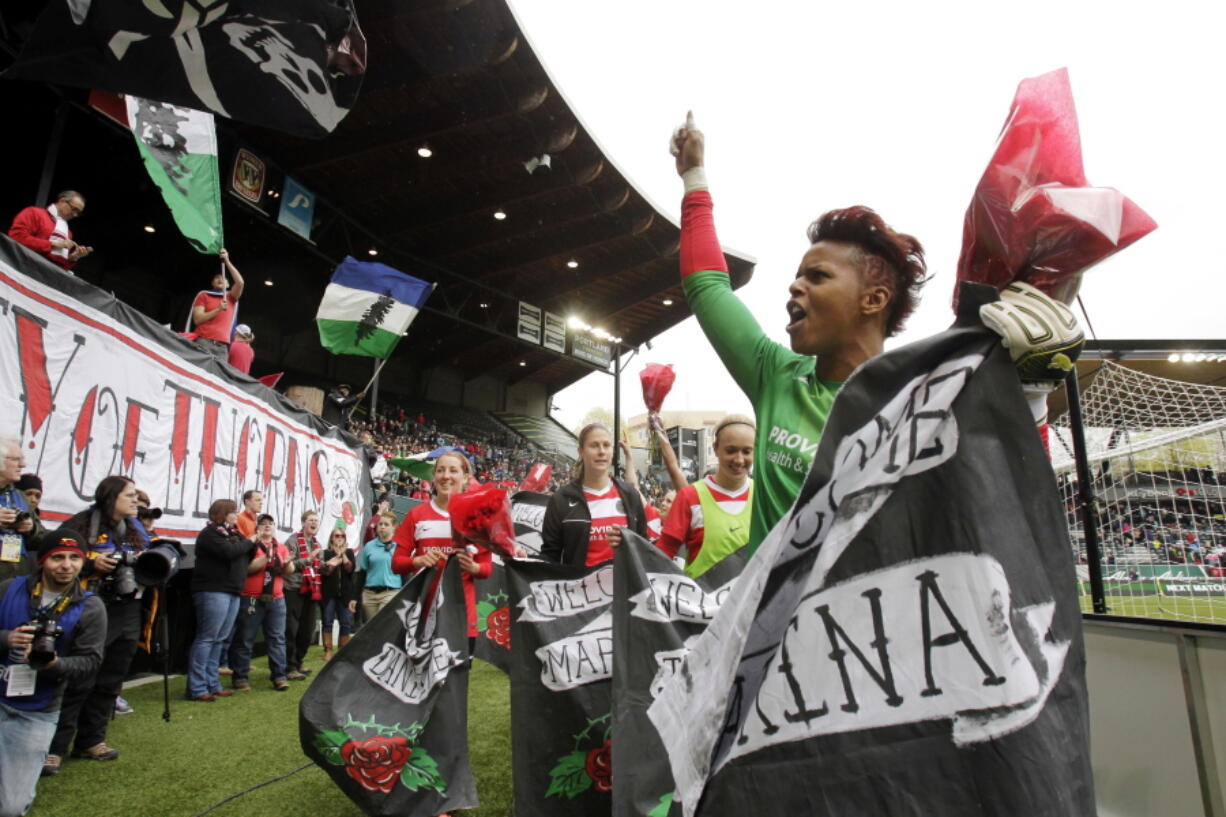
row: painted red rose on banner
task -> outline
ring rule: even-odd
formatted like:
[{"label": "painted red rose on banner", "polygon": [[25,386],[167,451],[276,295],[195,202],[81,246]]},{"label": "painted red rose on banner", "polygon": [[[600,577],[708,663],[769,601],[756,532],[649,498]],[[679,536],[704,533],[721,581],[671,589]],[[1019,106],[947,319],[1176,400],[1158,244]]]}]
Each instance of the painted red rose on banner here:
[{"label": "painted red rose on banner", "polygon": [[500,646],[510,650],[510,636],[511,616],[508,607],[501,607],[490,613],[486,619],[485,636]]},{"label": "painted red rose on banner", "polygon": [[612,787],[611,739],[606,739],[603,745],[589,752],[586,761],[586,771],[598,792],[610,792]]},{"label": "painted red rose on banner", "polygon": [[398,781],[401,771],[412,755],[412,750],[407,739],[399,736],[391,737],[376,736],[360,740],[351,740],[340,748],[341,758],[349,775],[367,790],[389,793]]}]

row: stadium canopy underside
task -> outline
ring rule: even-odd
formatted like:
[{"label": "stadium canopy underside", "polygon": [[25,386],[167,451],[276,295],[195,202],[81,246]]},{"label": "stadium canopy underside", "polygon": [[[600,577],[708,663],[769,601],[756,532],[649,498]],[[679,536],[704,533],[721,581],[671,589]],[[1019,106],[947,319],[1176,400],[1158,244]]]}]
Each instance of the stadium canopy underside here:
[{"label": "stadium canopy underside", "polygon": [[[382,388],[386,392],[491,410],[541,414],[547,397],[600,367],[516,336],[521,302],[563,318],[575,315],[636,347],[689,316],[677,274],[679,227],[640,193],[580,122],[533,51],[505,0],[356,0],[358,18],[368,40],[369,62],[358,103],[330,136],[313,141],[242,123],[217,119],[227,247],[248,281],[238,317],[256,332],[254,374],[286,371],[284,383],[326,387],[338,380],[364,384],[371,371],[371,361],[330,355],[320,348],[313,317],[332,267],[344,256],[380,261],[437,284],[437,288],[383,373]],[[193,295],[205,286],[215,263],[187,247],[143,169],[130,133],[89,106],[86,90],[19,81],[0,81],[10,125],[10,174],[0,202],[7,217],[36,200],[39,189],[79,188],[87,198],[87,214],[72,225],[79,238],[97,249],[77,273],[153,317],[181,330]],[[44,3],[15,2],[0,9],[1,66],[12,62]],[[277,223],[287,185],[295,183],[316,196],[313,224],[306,239]],[[246,201],[229,188],[243,156],[264,166],[257,201]],[[742,254],[727,253],[735,287],[749,281],[755,262]],[[663,156],[660,172],[672,172]]]}]

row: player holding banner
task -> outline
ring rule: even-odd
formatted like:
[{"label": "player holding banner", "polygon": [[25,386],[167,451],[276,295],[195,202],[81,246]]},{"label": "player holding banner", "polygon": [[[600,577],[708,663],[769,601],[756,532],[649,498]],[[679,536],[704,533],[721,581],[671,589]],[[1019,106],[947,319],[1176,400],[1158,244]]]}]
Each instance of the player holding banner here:
[{"label": "player holding banner", "polygon": [[[704,136],[690,116],[674,134],[669,148],[685,187],[682,209],[680,264],[684,292],[703,330],[734,379],[753,404],[757,417],[753,506],[749,547],[751,553],[792,505],[807,475],[838,389],[859,366],[883,351],[885,339],[898,333],[917,305],[928,276],[922,245],[914,237],[895,231],[867,206],[827,211],[808,227],[809,248],[801,259],[786,302],[790,350],[771,340],[733,291],[714,225],[713,206],[704,171]],[[1014,360],[1028,360],[1030,378],[1054,358],[1071,367],[1082,344],[1082,333],[1068,308],[1023,283],[1008,286],[992,319],[984,322],[1003,335]],[[1037,396],[1031,411],[1045,407],[1045,392]],[[1067,368],[1049,372],[1050,379],[1062,379]],[[1024,332],[1042,323],[1047,332]]]}]

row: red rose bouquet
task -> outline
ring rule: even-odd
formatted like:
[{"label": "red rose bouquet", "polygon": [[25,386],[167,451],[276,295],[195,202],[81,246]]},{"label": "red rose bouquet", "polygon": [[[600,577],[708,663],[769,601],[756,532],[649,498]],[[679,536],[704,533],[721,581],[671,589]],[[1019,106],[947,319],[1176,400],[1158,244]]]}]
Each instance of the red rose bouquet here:
[{"label": "red rose bouquet", "polygon": [[487,484],[477,489],[454,495],[450,498],[448,509],[451,518],[453,538],[477,545],[507,556],[513,556],[516,544],[509,499],[505,491],[495,484]]},{"label": "red rose bouquet", "polygon": [[1000,289],[1015,281],[1027,282],[1056,299],[1069,304],[1076,295],[1083,271],[1151,232],[1158,225],[1132,201],[1115,189],[1090,186],[1084,174],[1077,119],[1066,68],[1021,81],[992,158],[976,189],[965,217],[962,249],[957,272],[957,279],[990,284]]}]

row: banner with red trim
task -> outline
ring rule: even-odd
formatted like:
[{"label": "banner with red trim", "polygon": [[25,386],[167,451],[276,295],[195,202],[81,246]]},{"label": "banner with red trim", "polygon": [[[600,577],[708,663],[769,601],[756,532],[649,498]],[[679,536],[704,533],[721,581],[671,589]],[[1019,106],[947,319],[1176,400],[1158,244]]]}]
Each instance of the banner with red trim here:
[{"label": "banner with red trim", "polygon": [[157,530],[190,542],[204,525],[211,502],[225,498],[239,500],[246,489],[264,492],[264,510],[273,515],[283,535],[296,529],[303,511],[318,511],[326,530],[338,526],[350,532],[350,547],[360,546],[370,495],[369,470],[356,442],[257,381],[241,376],[167,329],[95,287],[58,269],[4,237],[0,248],[0,435],[20,437],[26,472],[40,474],[45,487],[41,508],[43,517],[53,523],[86,508],[100,479],[111,474],[129,475],[163,512]]}]

